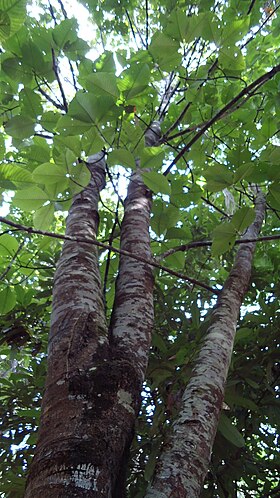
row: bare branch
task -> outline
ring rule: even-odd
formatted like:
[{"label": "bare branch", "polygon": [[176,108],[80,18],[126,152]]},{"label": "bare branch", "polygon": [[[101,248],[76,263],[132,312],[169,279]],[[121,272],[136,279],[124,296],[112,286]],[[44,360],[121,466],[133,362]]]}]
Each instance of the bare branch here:
[{"label": "bare branch", "polygon": [[54,74],[55,72],[56,79],[58,83],[61,95],[63,102],[63,109],[66,113],[68,110],[68,105],[65,94],[60,78],[59,73],[56,56],[55,55],[54,49],[52,48],[51,50],[52,54],[53,68]]},{"label": "bare branch", "polygon": [[186,281],[203,288],[214,294],[219,294],[219,291],[193,278],[187,276],[179,272],[174,271],[160,264],[155,261],[148,261],[144,258],[140,256],[125,250],[121,250],[109,244],[105,244],[96,240],[88,239],[86,238],[74,237],[46,231],[34,229],[11,221],[3,217],[0,217],[0,222],[4,223],[14,228],[24,231],[28,232],[30,234],[34,234],[46,236],[62,240],[66,240],[73,241],[81,243],[87,243],[101,248],[107,250],[126,256],[149,265],[172,275],[184,281]]}]

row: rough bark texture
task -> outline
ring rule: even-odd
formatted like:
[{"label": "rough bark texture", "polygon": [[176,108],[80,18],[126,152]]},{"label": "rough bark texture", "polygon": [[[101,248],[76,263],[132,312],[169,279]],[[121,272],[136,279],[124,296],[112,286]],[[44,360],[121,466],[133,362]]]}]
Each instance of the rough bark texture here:
[{"label": "rough bark texture", "polygon": [[[121,255],[114,308],[109,334],[106,326],[96,248],[88,244],[65,241],[55,276],[46,387],[42,405],[42,412],[38,442],[28,479],[25,498],[47,498],[93,497],[120,498],[125,496],[125,476],[123,471],[132,439],[135,420],[139,410],[141,389],[148,357],[153,317],[153,278],[150,266]],[[151,193],[143,183],[137,170],[130,181],[121,230],[121,247],[150,259],[149,223],[151,204]],[[105,186],[105,161],[101,153],[90,158],[92,178],[89,186],[74,199],[67,221],[67,235],[95,238],[98,226],[98,202],[100,190]],[[154,124],[148,131],[146,141],[147,145],[155,144],[159,124]]]},{"label": "rough bark texture", "polygon": [[[98,475],[98,470],[89,456],[89,442],[94,436],[90,423],[94,402],[92,390],[92,378],[94,371],[94,357],[99,349],[107,345],[107,333],[98,264],[97,251],[94,246],[70,241],[65,241],[54,279],[53,302],[48,357],[48,371],[43,401],[38,443],[29,474],[25,497],[39,497],[81,496],[72,492],[73,486],[83,489],[95,488]],[[67,221],[66,235],[95,238],[98,227],[98,208],[99,192],[105,185],[105,163],[104,154],[100,153],[90,158],[90,167],[92,178],[88,187],[74,198]]]},{"label": "rough bark texture", "polygon": [[[198,498],[207,472],[224,396],[225,384],[231,357],[237,322],[241,303],[248,287],[251,273],[252,261],[255,243],[247,243],[240,246],[237,253],[234,265],[224,286],[212,315],[212,320],[190,381],[184,393],[180,413],[172,429],[172,433],[163,450],[156,469],[154,480],[145,498]],[[249,228],[245,234],[246,238],[254,238],[258,236],[263,221],[265,209],[265,201],[262,194],[258,193],[256,198],[255,207],[256,214],[255,221]]]}]

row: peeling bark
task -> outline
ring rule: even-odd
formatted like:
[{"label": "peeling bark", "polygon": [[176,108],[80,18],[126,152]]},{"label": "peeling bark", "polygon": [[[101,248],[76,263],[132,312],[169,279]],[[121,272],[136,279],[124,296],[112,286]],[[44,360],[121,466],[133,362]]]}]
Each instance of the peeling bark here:
[{"label": "peeling bark", "polygon": [[[157,465],[153,482],[145,498],[198,498],[207,472],[214,440],[216,433],[223,400],[226,380],[231,358],[237,322],[242,301],[249,285],[255,242],[241,244],[237,252],[234,265],[225,283],[212,315],[211,325],[208,329],[205,341],[199,354],[194,371],[183,395],[180,412],[173,426],[171,434],[162,452]],[[244,237],[249,238],[256,238],[260,231],[265,211],[265,200],[261,192],[256,195],[255,208],[256,215],[254,223],[248,228]]]}]

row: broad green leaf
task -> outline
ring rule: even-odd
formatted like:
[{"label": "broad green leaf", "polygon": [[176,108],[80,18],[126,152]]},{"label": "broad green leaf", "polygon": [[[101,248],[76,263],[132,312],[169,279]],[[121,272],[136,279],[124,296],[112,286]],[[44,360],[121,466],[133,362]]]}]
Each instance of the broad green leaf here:
[{"label": "broad green leaf", "polygon": [[34,227],[39,230],[48,230],[53,221],[54,217],[54,209],[53,202],[49,204],[41,207],[34,213],[33,218]]},{"label": "broad green leaf", "polygon": [[242,232],[254,221],[255,217],[255,213],[254,209],[247,207],[242,207],[236,211],[232,218],[231,223],[236,230],[236,231],[241,232]]},{"label": "broad green leaf", "polygon": [[50,184],[57,183],[64,180],[67,172],[63,166],[59,166],[53,163],[43,163],[35,169],[32,175],[34,182],[45,184]]},{"label": "broad green leaf", "polygon": [[19,208],[27,211],[31,211],[40,207],[48,200],[48,196],[43,190],[36,186],[30,188],[17,191],[13,199],[13,203]]},{"label": "broad green leaf", "polygon": [[234,226],[230,223],[223,223],[215,228],[213,232],[213,241],[211,251],[213,256],[218,256],[226,252],[232,248],[234,244],[236,237],[236,230]]},{"label": "broad green leaf", "polygon": [[[51,111],[46,111],[42,116],[40,122],[41,126],[46,130],[51,132],[55,131],[56,126],[58,122],[58,121],[61,117],[60,113]],[[68,116],[63,116],[62,118],[63,120],[63,117],[67,118]]]},{"label": "broad green leaf", "polygon": [[115,100],[110,96],[104,96],[96,97],[93,93],[89,93],[77,92],[69,107],[69,111],[68,115],[83,122],[90,123],[92,124],[102,122],[102,119],[106,117],[106,122],[119,110],[115,104]]},{"label": "broad green leaf", "polygon": [[62,135],[67,135],[69,136],[74,135],[78,135],[87,131],[91,129],[92,125],[92,123],[83,121],[72,117],[69,115],[65,115],[60,117],[61,118],[57,121],[56,130]]},{"label": "broad green leaf", "polygon": [[183,57],[178,52],[180,45],[179,41],[172,38],[163,33],[156,33],[153,37],[149,50],[156,62],[162,70],[167,71],[174,70],[178,65]]},{"label": "broad green leaf", "polygon": [[79,136],[73,136],[69,137],[65,136],[57,135],[54,138],[54,145],[57,149],[62,151],[62,155],[64,154],[65,150],[69,150],[74,154],[72,163],[73,162],[75,162],[81,155],[82,146],[81,145],[81,140]]},{"label": "broad green leaf", "polygon": [[226,393],[225,398],[225,402],[231,406],[235,405],[243,407],[253,411],[258,411],[259,409],[257,405],[250,399],[228,392],[230,393]]},{"label": "broad green leaf", "polygon": [[108,95],[117,99],[119,96],[119,90],[117,86],[117,77],[112,73],[98,72],[92,74],[86,78],[86,88],[92,92],[96,95]]},{"label": "broad green leaf", "polygon": [[41,98],[39,95],[29,88],[25,87],[20,93],[20,100],[22,101],[24,114],[28,115],[36,120],[37,116],[42,113],[42,109]]},{"label": "broad green leaf", "polygon": [[55,27],[52,32],[53,38],[55,42],[59,48],[63,49],[66,43],[69,42],[73,42],[76,40],[77,36],[77,21],[74,17],[70,19],[66,19],[62,21],[57,25]]},{"label": "broad green leaf", "polygon": [[153,214],[151,222],[151,226],[153,231],[159,236],[165,234],[168,228],[176,226],[176,224],[180,218],[181,214],[179,209],[171,205],[168,205],[163,202],[159,201],[155,201],[153,204]]},{"label": "broad green leaf", "polygon": [[267,201],[270,206],[275,209],[280,210],[280,186],[279,182],[274,182],[269,188],[269,193],[267,197]]},{"label": "broad green leaf", "polygon": [[32,174],[27,170],[15,164],[2,164],[0,167],[0,187],[2,184],[4,188],[5,186],[10,184],[13,189],[28,187],[31,184],[33,184]]},{"label": "broad green leaf", "polygon": [[189,24],[189,20],[187,16],[183,15],[181,9],[177,8],[175,8],[171,13],[165,32],[167,35],[181,42],[184,40],[188,32]]},{"label": "broad green leaf", "polygon": [[10,36],[11,32],[11,21],[9,16],[7,12],[0,11],[0,40],[5,40]]},{"label": "broad green leaf", "polygon": [[140,165],[142,169],[150,169],[157,170],[161,168],[165,157],[165,153],[162,151],[160,147],[143,147],[143,148],[140,153]]},{"label": "broad green leaf", "polygon": [[98,131],[98,129],[94,127],[95,128],[92,127],[82,135],[82,148],[84,151],[86,156],[88,156],[96,153],[103,149],[105,142],[104,140]]},{"label": "broad green leaf", "polygon": [[5,131],[10,135],[15,138],[22,139],[32,136],[34,133],[34,125],[35,125],[34,121],[31,117],[24,115],[20,115],[12,118],[8,120],[5,126]]},{"label": "broad green leaf", "polygon": [[4,315],[11,311],[15,306],[16,304],[16,295],[14,291],[14,290],[9,287],[7,287],[2,290],[0,290],[0,315]]},{"label": "broad green leaf", "polygon": [[222,190],[232,185],[233,181],[233,175],[224,165],[215,164],[207,169],[204,174],[204,176],[207,182],[207,187],[210,191],[217,192]]},{"label": "broad green leaf", "polygon": [[117,82],[117,85],[120,91],[122,92],[127,103],[131,102],[133,105],[133,98],[137,96],[145,91],[148,85],[150,78],[150,70],[147,64],[134,63],[129,69],[123,71]]},{"label": "broad green leaf", "polygon": [[8,257],[12,258],[18,249],[19,245],[18,242],[15,237],[12,236],[8,234],[4,234],[0,236],[0,256],[5,258]]},{"label": "broad green leaf", "polygon": [[45,64],[44,59],[42,52],[37,45],[30,40],[29,39],[28,43],[23,44],[21,48],[23,60],[26,65],[40,72],[41,68],[43,68]]},{"label": "broad green leaf", "polygon": [[187,241],[191,240],[192,236],[191,232],[189,229],[185,228],[172,227],[168,229],[166,234],[165,237],[167,239],[177,239],[183,241]]},{"label": "broad green leaf", "polygon": [[237,170],[234,175],[233,182],[234,184],[250,176],[254,171],[255,167],[254,163],[250,162],[252,163],[246,163],[241,165]]},{"label": "broad green leaf", "polygon": [[221,50],[219,58],[219,63],[224,71],[225,71],[227,75],[238,75],[241,71],[245,69],[246,66],[245,59],[240,49],[234,46],[232,49]]},{"label": "broad green leaf", "polygon": [[156,193],[160,193],[169,195],[171,191],[171,188],[169,183],[166,177],[159,173],[153,171],[151,172],[142,172],[142,177],[145,183],[152,192]]},{"label": "broad green leaf", "polygon": [[239,448],[241,448],[245,446],[245,441],[243,437],[238,430],[231,422],[229,418],[222,412],[220,418],[218,426],[218,430],[230,443]]},{"label": "broad green leaf", "polygon": [[134,168],[135,164],[135,159],[131,152],[125,149],[115,149],[109,154],[108,159],[108,163],[113,166],[114,165],[118,165],[122,166],[126,168]]},{"label": "broad green leaf", "polygon": [[77,193],[79,192],[85,187],[89,184],[91,176],[90,172],[86,165],[83,163],[78,163],[74,165],[72,165],[69,169],[70,181],[69,185],[72,193]]},{"label": "broad green leaf", "polygon": [[0,40],[4,41],[12,34],[19,30],[23,23],[25,19],[26,11],[26,0],[1,0],[0,7]]}]

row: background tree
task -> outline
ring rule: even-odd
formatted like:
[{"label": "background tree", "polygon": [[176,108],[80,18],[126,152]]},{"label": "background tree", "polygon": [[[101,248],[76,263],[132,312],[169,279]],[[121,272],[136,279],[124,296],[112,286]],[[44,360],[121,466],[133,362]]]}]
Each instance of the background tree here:
[{"label": "background tree", "polygon": [[[128,466],[127,492],[130,497],[144,497],[155,473],[154,483],[146,496],[155,496],[160,470],[185,407],[186,395],[195,378],[197,357],[202,358],[233,271],[241,290],[242,274],[235,271],[239,256],[251,252],[253,242],[239,241],[249,226],[248,238],[256,238],[261,223],[254,225],[255,213],[260,205],[254,184],[259,184],[266,198],[266,214],[261,237],[257,243],[249,289],[243,301],[225,393],[224,403],[206,480],[201,493],[202,497],[277,496],[279,492],[278,418],[279,355],[277,333],[279,322],[277,273],[279,266],[278,236],[279,216],[279,152],[277,106],[280,68],[278,64],[279,34],[278,4],[255,1],[234,1],[158,2],[81,2],[74,13],[66,2],[27,4],[23,1],[4,0],[0,3],[1,75],[1,115],[2,123],[0,185],[7,217],[3,217],[0,241],[1,275],[1,397],[2,447],[1,452],[2,496],[23,496],[26,472],[35,449],[46,366],[46,346],[49,327],[54,270],[65,239],[54,285],[53,316],[68,312],[66,327],[52,321],[49,386],[55,377],[66,404],[52,403],[49,417],[65,416],[65,440],[60,442],[61,424],[53,436],[62,453],[67,477],[80,496],[100,496],[101,482],[103,496],[122,496],[125,466],[140,390],[143,396]],[[101,477],[83,463],[92,461],[86,446],[74,447],[73,434],[81,437],[101,428],[97,407],[101,409],[104,427],[118,428],[118,434],[106,433],[107,448],[100,453],[111,452],[113,465]],[[89,391],[92,384],[102,386],[109,409],[98,403],[99,390],[90,391],[94,405],[92,432],[82,429],[89,426]],[[149,329],[151,325],[151,272],[153,267],[155,317],[148,369],[141,389],[149,347]],[[171,482],[173,496],[184,496],[187,486],[180,471]],[[48,436],[43,431],[33,466],[33,476]],[[104,183],[105,167],[108,183],[101,193],[98,244],[94,239],[98,223],[97,200]],[[153,196],[150,237],[152,261],[147,236],[151,191]],[[66,379],[76,409],[70,412],[71,400],[60,381]],[[69,420],[82,421],[84,394],[88,404],[83,426]],[[80,18],[83,4],[92,23],[87,34],[86,17]],[[223,399],[211,403],[218,416]],[[60,347],[55,355],[55,337],[59,337]],[[71,468],[77,472],[75,482],[71,481]],[[65,238],[65,219],[71,206]],[[204,361],[213,365],[210,352]],[[105,317],[111,321],[109,337]],[[50,399],[45,395],[45,415]],[[195,469],[203,468],[200,457]],[[161,121],[161,137],[157,127],[156,122]],[[127,182],[130,189],[124,205]],[[207,428],[198,435],[210,435]],[[157,131],[148,138],[154,125]],[[84,490],[85,480],[91,488]]]}]

